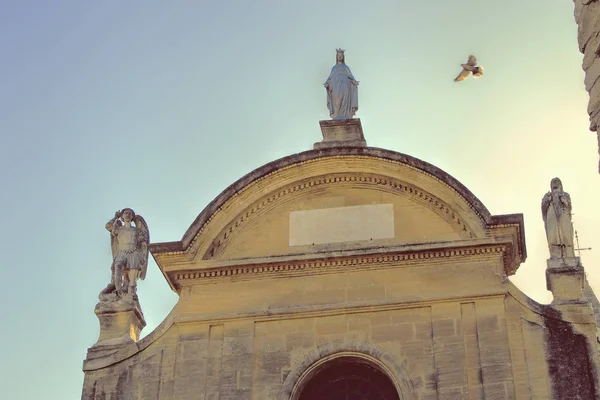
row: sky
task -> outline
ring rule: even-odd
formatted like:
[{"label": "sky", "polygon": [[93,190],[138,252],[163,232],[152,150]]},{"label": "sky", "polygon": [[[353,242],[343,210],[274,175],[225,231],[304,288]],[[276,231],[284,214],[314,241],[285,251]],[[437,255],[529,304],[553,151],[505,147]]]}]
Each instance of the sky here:
[{"label": "sky", "polygon": [[[356,0],[156,1],[0,1],[0,166],[2,225],[0,232],[1,268],[5,283],[0,293],[1,315],[0,385],[6,399],[80,399],[83,381],[82,364],[88,348],[96,342],[100,326],[93,312],[98,293],[110,281],[110,241],[104,225],[120,208],[131,207],[148,221],[152,242],[178,241],[202,209],[226,187],[250,171],[275,159],[308,150],[321,138],[318,121],[329,118],[323,84],[335,59],[335,48],[346,48],[346,62],[359,82],[359,113],[367,144],[404,153],[433,164],[455,177],[474,193],[493,214],[524,213],[528,257],[512,281],[531,298],[546,304],[553,298],[545,286],[547,248],[539,204],[553,177],[560,177],[573,202],[573,219],[582,247],[593,247],[580,255],[593,289],[600,293],[600,249],[595,241],[600,232],[597,136],[588,130],[587,101],[571,0],[436,0],[430,1]],[[138,292],[147,323],[142,335],[148,335],[165,317],[178,300],[151,259],[147,280],[140,283]],[[486,73],[481,79],[452,82],[469,54],[475,54]]]}]

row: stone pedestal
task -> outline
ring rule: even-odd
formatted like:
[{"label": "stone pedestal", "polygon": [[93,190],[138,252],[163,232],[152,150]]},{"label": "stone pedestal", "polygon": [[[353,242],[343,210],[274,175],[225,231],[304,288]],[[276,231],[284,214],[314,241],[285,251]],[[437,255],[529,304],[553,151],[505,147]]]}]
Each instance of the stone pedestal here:
[{"label": "stone pedestal", "polygon": [[589,303],[583,293],[584,284],[585,280],[584,269],[580,263],[579,257],[563,257],[565,258],[547,259],[547,266],[546,274],[547,284],[547,289],[552,292],[554,299],[552,304]]},{"label": "stone pedestal", "polygon": [[126,295],[115,301],[102,301],[97,304],[95,308],[95,313],[98,317],[100,322],[100,334],[97,343],[92,347],[103,346],[123,345],[137,342],[141,331],[146,325],[142,311],[138,301],[133,295]]},{"label": "stone pedestal", "polygon": [[335,147],[366,147],[367,145],[363,133],[360,119],[347,119],[343,120],[325,120],[319,121],[323,137],[323,140],[314,144],[313,149],[319,149]]}]

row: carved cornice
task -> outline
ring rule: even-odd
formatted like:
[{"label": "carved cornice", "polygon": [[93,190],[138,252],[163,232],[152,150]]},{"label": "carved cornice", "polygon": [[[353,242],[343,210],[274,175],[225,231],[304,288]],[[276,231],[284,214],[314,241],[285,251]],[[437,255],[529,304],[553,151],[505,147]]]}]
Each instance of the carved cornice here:
[{"label": "carved cornice", "polygon": [[525,238],[523,214],[506,214],[502,215],[495,215],[491,216],[488,226],[494,229],[507,227],[512,228],[516,228],[516,242],[518,245],[518,262],[522,262],[526,260],[527,256],[527,252],[525,242]]},{"label": "carved cornice", "polygon": [[219,266],[168,271],[171,280],[178,289],[184,286],[223,279],[228,280],[234,278],[238,280],[287,276],[309,275],[324,273],[334,273],[340,271],[347,271],[349,267],[386,269],[401,266],[405,264],[440,262],[448,261],[453,258],[464,257],[492,256],[497,255],[502,257],[506,270],[508,261],[505,256],[511,252],[511,245],[507,243],[498,244],[490,243],[477,246],[436,248],[426,249],[413,249],[424,245],[404,247],[414,248],[406,250],[396,248],[392,251],[380,248],[356,251],[346,251],[331,253],[326,253],[317,258],[303,259],[301,255],[294,259],[277,260],[278,257],[263,258],[258,260],[249,259],[237,260],[227,260]]}]

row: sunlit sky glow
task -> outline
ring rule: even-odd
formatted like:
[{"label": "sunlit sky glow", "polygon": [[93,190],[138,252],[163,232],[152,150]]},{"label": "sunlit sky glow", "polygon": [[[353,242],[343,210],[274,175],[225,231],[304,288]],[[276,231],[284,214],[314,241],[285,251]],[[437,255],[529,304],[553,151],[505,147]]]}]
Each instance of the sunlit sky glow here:
[{"label": "sunlit sky glow", "polygon": [[[596,136],[588,131],[587,100],[571,0],[344,1],[304,0],[208,1],[21,1],[3,4],[0,14],[0,114],[3,229],[0,234],[4,283],[0,296],[4,318],[0,335],[3,345],[0,381],[4,399],[79,399],[83,380],[81,368],[87,349],[98,339],[99,323],[93,312],[98,293],[109,281],[110,245],[104,225],[118,208],[132,207],[148,221],[152,242],[179,240],[196,216],[222,190],[249,171],[275,159],[310,149],[320,139],[319,120],[328,118],[323,84],[334,62],[336,47],[346,48],[346,62],[359,82],[359,116],[369,145],[405,153],[438,166],[468,187],[493,214],[524,213],[528,258],[513,281],[529,296],[543,303],[552,300],[544,285],[547,251],[539,204],[553,176],[559,176],[573,201],[574,221],[583,247],[594,247],[581,255],[592,286],[600,292],[600,249],[594,241],[600,231]],[[140,283],[139,294],[148,325],[142,333],[149,334],[169,312],[177,300],[152,260],[147,279]],[[483,79],[453,83],[460,66],[472,52],[486,69]]]}]

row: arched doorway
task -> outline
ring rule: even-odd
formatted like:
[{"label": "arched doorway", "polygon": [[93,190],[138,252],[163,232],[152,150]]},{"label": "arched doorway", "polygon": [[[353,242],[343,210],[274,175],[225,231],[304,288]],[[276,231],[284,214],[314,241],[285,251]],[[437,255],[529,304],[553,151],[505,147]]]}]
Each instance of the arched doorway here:
[{"label": "arched doorway", "polygon": [[336,358],[321,365],[313,372],[301,391],[298,400],[400,400],[397,390],[389,377],[378,368],[367,361],[356,357],[349,357]]}]

